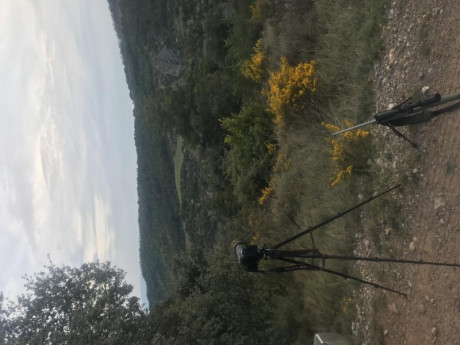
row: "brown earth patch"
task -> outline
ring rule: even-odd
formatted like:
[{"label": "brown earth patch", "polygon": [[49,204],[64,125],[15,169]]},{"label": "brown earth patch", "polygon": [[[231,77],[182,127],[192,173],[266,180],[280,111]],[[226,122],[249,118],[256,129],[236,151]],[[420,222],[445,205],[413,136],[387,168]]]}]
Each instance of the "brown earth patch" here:
[{"label": "brown earth patch", "polygon": [[[401,210],[401,231],[382,230],[379,246],[358,245],[357,253],[363,255],[375,254],[412,259],[460,263],[460,110],[439,116],[429,123],[421,125],[416,129],[404,129],[405,133],[420,145],[420,149],[416,150],[385,128],[373,128],[373,134],[383,144],[380,160],[376,158],[381,173],[388,178],[388,185],[397,181],[403,181],[404,189],[397,197]],[[358,344],[443,344],[460,345],[460,268],[407,265],[387,265],[383,276],[377,275],[372,264],[362,264],[357,266],[363,277],[381,281],[408,294],[407,298],[367,287],[361,286],[356,318],[352,328]],[[391,2],[387,15],[387,21],[384,30],[384,50],[382,60],[375,70],[374,86],[376,93],[377,108],[382,111],[391,103],[401,101],[406,97],[420,91],[423,86],[430,86],[432,91],[447,95],[460,92],[460,0],[403,0]],[[381,251],[382,246],[389,249],[387,253]]]}]

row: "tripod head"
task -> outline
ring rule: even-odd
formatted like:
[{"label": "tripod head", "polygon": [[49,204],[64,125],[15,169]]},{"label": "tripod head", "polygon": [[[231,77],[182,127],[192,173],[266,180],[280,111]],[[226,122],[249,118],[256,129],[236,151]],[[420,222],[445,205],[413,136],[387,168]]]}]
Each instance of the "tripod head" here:
[{"label": "tripod head", "polygon": [[255,245],[250,245],[242,241],[234,240],[232,243],[233,251],[237,258],[239,264],[242,265],[246,272],[258,272],[258,265],[259,261],[263,258],[263,254],[261,249]]}]

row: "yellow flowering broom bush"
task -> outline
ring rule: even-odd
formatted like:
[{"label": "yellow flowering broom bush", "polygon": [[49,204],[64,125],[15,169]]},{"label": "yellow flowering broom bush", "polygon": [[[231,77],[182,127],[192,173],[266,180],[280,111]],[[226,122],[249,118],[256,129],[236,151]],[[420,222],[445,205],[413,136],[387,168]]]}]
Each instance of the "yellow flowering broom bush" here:
[{"label": "yellow flowering broom bush", "polygon": [[[329,152],[333,161],[336,165],[337,169],[336,175],[331,178],[331,184],[333,187],[347,177],[351,176],[354,170],[363,168],[367,159],[366,148],[370,147],[369,143],[367,142],[370,135],[369,131],[358,129],[358,130],[346,132],[334,137],[325,139],[331,146]],[[333,132],[340,131],[339,127],[322,121],[322,126]],[[347,126],[351,127],[352,125],[349,121],[345,121]]]},{"label": "yellow flowering broom bush", "polygon": [[264,73],[264,69],[263,65],[265,57],[262,51],[262,41],[263,40],[259,39],[253,48],[254,52],[249,60],[244,61],[241,68],[241,73],[247,78],[259,83],[261,82]]},{"label": "yellow flowering broom bush", "polygon": [[284,114],[286,107],[292,110],[304,109],[304,101],[316,91],[317,83],[317,79],[315,75],[315,61],[301,63],[296,66],[291,66],[285,57],[281,58],[282,65],[279,72],[270,72],[268,95],[268,106],[275,115],[275,123],[281,126],[285,125]]}]

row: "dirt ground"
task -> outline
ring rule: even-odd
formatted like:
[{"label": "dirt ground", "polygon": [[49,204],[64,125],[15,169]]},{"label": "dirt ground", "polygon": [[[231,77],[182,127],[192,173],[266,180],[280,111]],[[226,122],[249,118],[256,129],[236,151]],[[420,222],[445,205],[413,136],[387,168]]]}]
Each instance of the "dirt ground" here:
[{"label": "dirt ground", "polygon": [[[441,115],[429,123],[405,132],[421,146],[416,150],[385,128],[375,128],[372,133],[384,143],[381,156],[375,161],[382,173],[388,177],[388,185],[396,181],[403,181],[405,188],[396,196],[401,207],[401,231],[394,231],[390,228],[383,229],[380,238],[385,248],[391,248],[388,254],[395,257],[460,263],[460,109],[447,114]],[[383,276],[374,275],[370,264],[359,265],[363,278],[373,278],[408,294],[407,298],[402,296],[362,286],[357,307],[357,317],[351,326],[358,344],[375,344],[414,345],[434,344],[453,345],[460,344],[460,268],[447,267],[390,265]],[[376,93],[377,109],[387,109],[389,103],[398,102],[425,86],[430,86],[432,91],[447,95],[460,92],[460,0],[401,0],[391,2],[387,12],[387,22],[384,28],[384,52],[382,61],[376,66],[373,83]],[[381,254],[376,245],[368,241],[357,248],[359,254]]]}]

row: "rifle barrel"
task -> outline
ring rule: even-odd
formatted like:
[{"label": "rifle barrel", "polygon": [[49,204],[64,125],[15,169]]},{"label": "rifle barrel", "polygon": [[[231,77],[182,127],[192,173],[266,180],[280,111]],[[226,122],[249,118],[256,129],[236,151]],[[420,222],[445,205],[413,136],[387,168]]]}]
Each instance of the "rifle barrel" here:
[{"label": "rifle barrel", "polygon": [[378,122],[374,119],[369,121],[356,125],[355,126],[344,129],[337,132],[332,133],[332,136],[335,136],[352,130],[360,128],[366,126],[374,124],[375,124]]}]

